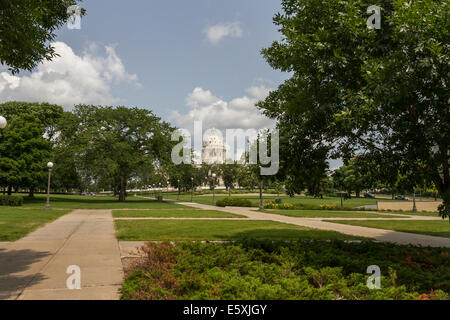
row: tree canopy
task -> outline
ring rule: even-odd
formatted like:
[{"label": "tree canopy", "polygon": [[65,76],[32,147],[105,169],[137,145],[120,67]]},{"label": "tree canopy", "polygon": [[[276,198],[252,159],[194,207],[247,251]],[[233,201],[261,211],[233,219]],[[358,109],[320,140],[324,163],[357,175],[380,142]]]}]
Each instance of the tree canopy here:
[{"label": "tree canopy", "polygon": [[0,139],[0,185],[8,188],[9,194],[12,187],[28,188],[32,193],[34,189],[45,185],[47,173],[46,163],[52,159],[52,142],[51,140],[55,133],[54,129],[63,112],[62,107],[45,103],[8,102],[0,105],[0,114],[8,119],[8,125],[2,132]]},{"label": "tree canopy", "polygon": [[75,107],[72,115],[68,116],[64,129],[59,136],[57,145],[63,150],[71,150],[79,172],[85,173],[85,180],[102,181],[119,190],[119,200],[124,202],[126,195],[126,189],[129,178],[135,174],[143,167],[164,164],[170,161],[171,148],[173,147],[170,136],[174,128],[154,115],[151,111],[145,109],[121,107],[106,107],[86,105],[80,105]]},{"label": "tree canopy", "polygon": [[[55,31],[69,20],[69,15],[67,10],[70,6],[75,5],[81,1],[78,0],[0,0],[0,64],[8,66],[13,73],[17,73],[21,69],[30,71],[40,62],[44,60],[51,60],[57,55],[52,46],[48,43],[54,40],[56,36]],[[82,9],[81,14],[86,13]]]},{"label": "tree canopy", "polygon": [[282,142],[281,161],[287,173],[294,177],[300,176],[309,170],[324,171],[323,163],[328,157],[349,159],[356,155],[365,154],[377,155],[381,163],[401,163],[413,177],[419,175],[434,183],[445,200],[440,214],[447,217],[450,209],[450,117],[448,81],[450,60],[448,42],[450,29],[448,1],[431,0],[411,1],[379,1],[382,8],[382,29],[367,29],[366,22],[368,17],[367,8],[374,3],[366,0],[345,1],[341,0],[282,0],[283,13],[276,14],[274,21],[283,37],[261,52],[272,67],[293,74],[290,78],[258,105],[267,116],[278,120]]}]

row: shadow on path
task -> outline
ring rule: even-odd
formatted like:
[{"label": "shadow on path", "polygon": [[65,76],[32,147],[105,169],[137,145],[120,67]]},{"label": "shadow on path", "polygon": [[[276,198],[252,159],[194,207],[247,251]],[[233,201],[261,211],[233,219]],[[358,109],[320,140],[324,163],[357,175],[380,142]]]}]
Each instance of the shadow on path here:
[{"label": "shadow on path", "polygon": [[19,292],[25,288],[30,282],[38,283],[46,279],[42,274],[30,272],[31,266],[51,254],[47,252],[36,251],[27,249],[23,250],[12,250],[0,249],[0,299],[6,299],[11,297],[15,292]]}]

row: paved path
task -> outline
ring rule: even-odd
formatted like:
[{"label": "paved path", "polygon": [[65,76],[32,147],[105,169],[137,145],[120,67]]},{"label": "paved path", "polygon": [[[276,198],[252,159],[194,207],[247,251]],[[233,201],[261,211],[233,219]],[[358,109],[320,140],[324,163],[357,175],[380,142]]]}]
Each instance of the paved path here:
[{"label": "paved path", "polygon": [[[358,226],[346,225],[323,221],[324,220],[346,220],[346,218],[308,218],[290,217],[281,215],[264,213],[247,208],[233,207],[229,207],[223,208],[209,205],[187,202],[177,202],[180,204],[191,207],[209,210],[214,210],[243,215],[252,220],[266,220],[279,222],[308,227],[317,229],[335,231],[345,234],[355,236],[372,238],[377,241],[397,243],[398,244],[407,244],[436,247],[450,247],[450,238],[439,237],[379,229]],[[407,215],[403,218],[397,220],[442,220],[438,217],[420,216],[409,216]],[[347,220],[375,220],[372,218],[351,218]],[[396,218],[386,218],[389,220]]]},{"label": "paved path", "polygon": [[[114,235],[113,219],[110,210],[77,210],[43,227],[15,242],[9,243],[0,243],[0,299],[22,299],[71,300],[82,299],[86,300],[95,299],[119,299],[118,291],[123,279],[123,271],[118,243]],[[81,290],[67,290],[66,282],[70,275],[65,272],[70,265],[78,265],[81,270]]]}]

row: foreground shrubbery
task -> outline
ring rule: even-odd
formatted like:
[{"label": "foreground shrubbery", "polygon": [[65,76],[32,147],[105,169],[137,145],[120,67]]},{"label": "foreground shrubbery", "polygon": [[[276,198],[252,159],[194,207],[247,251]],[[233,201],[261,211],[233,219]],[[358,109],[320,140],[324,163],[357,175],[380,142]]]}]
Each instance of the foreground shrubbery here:
[{"label": "foreground shrubbery", "polygon": [[250,207],[252,206],[252,202],[251,201],[247,199],[233,198],[225,198],[216,201],[216,205],[220,207],[232,206],[237,207]]},{"label": "foreground shrubbery", "polygon": [[11,195],[12,196],[6,195],[0,195],[0,205],[5,206],[22,206],[24,200],[23,197],[19,196],[15,196]]},{"label": "foreground shrubbery", "polygon": [[[252,240],[233,244],[194,243],[164,244],[147,243],[143,248],[145,257],[134,265],[128,274],[121,290],[123,299],[281,299],[448,299],[450,290],[450,249],[409,247],[368,242],[358,243],[315,241],[281,242],[257,241]],[[369,290],[366,286],[367,277],[366,270],[369,265],[378,265],[382,270],[381,290]]]}]

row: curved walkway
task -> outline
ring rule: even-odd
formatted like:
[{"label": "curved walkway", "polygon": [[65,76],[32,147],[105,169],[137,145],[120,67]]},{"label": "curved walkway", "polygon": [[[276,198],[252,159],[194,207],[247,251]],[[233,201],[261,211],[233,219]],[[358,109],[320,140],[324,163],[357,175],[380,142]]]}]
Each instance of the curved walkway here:
[{"label": "curved walkway", "polygon": [[[402,232],[364,227],[340,224],[323,221],[324,220],[380,220],[380,218],[307,218],[292,217],[275,214],[271,214],[260,212],[254,209],[238,207],[227,207],[223,208],[214,206],[188,202],[176,202],[182,205],[208,210],[213,210],[243,215],[252,220],[267,220],[291,224],[318,229],[325,230],[336,231],[345,234],[355,236],[372,238],[377,241],[394,243],[399,244],[408,244],[424,246],[439,247],[450,247],[450,238],[432,236]],[[389,220],[401,220],[405,221],[410,220],[442,220],[438,217],[422,216],[413,216],[405,215],[405,218],[389,218]]]}]

